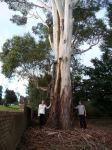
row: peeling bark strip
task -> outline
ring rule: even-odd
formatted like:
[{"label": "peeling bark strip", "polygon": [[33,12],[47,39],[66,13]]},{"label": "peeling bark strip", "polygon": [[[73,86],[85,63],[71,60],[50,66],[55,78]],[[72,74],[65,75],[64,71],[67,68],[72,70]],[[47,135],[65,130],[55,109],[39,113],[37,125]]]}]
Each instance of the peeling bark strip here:
[{"label": "peeling bark strip", "polygon": [[[68,64],[67,66],[66,61],[69,65],[68,61],[68,60],[60,58],[58,64],[57,62],[54,66],[54,73],[53,77],[54,77],[52,81],[53,81],[52,84],[51,93],[52,105],[51,110],[47,124],[48,125],[54,128],[61,128],[66,129],[70,127],[71,121],[70,115],[71,109],[71,87],[69,66]],[[66,71],[67,69],[68,73],[64,74]],[[64,81],[61,80],[63,79]]]},{"label": "peeling bark strip", "polygon": [[54,64],[54,67],[55,71],[54,69],[53,79],[51,91],[51,95],[52,103],[51,101],[52,105],[51,110],[47,124],[48,125],[54,128],[61,128],[60,116],[61,108],[61,101],[60,97],[61,81],[61,71],[60,69],[61,61],[60,59],[59,63]]},{"label": "peeling bark strip", "polygon": [[[71,84],[69,88],[67,85],[62,88],[62,81],[61,81],[63,77],[62,68],[60,67],[63,67],[63,71],[64,70],[69,68],[63,65],[63,61],[60,57],[59,62],[59,63],[54,64],[54,73],[51,91],[52,106],[51,110],[47,124],[54,128],[64,128],[64,129],[68,128],[68,127],[70,123],[70,112],[71,108],[70,110],[71,104]],[[68,83],[70,80],[69,81],[68,74],[65,78],[65,79]]]},{"label": "peeling bark strip", "polygon": [[71,98],[72,100],[71,92],[71,88],[70,69],[70,62],[72,50],[71,48],[72,34],[73,23],[72,14],[72,5],[77,3],[79,1],[77,0],[53,0],[51,1],[52,5],[53,27],[53,42],[52,46],[55,54],[55,58],[57,63],[54,64],[54,72],[52,84],[51,95],[51,101],[52,105],[51,110],[47,124],[51,126],[52,127],[67,129],[70,128],[71,121],[72,119],[70,118],[71,110],[71,102],[72,104]]}]

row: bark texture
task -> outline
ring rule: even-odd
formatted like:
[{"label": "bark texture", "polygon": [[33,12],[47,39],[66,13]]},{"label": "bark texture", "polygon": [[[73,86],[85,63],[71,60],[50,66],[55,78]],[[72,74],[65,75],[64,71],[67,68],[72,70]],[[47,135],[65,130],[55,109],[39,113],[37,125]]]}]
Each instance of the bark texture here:
[{"label": "bark texture", "polygon": [[51,110],[47,124],[53,127],[57,128],[61,128],[66,129],[70,128],[71,122],[70,114],[71,110],[71,101],[72,103],[71,88],[70,69],[70,64],[72,48],[71,49],[72,33],[73,23],[72,12],[72,8],[73,2],[77,4],[77,0],[52,0],[52,6],[53,26],[53,38],[52,47],[54,51],[56,61],[54,65],[54,71],[52,84],[51,93],[51,101],[52,105]]},{"label": "bark texture", "polygon": [[[59,128],[61,128],[66,129],[70,127],[70,121],[71,123],[70,119],[71,103],[71,85],[70,78],[69,74],[65,74],[65,75],[63,74],[67,68],[65,64],[64,65],[63,60],[60,59],[58,63],[55,63],[54,68],[54,74],[52,82],[51,95],[51,101],[52,105],[49,117],[48,122],[47,122],[50,127]],[[65,84],[65,82],[68,83],[67,84],[62,87],[62,80],[63,76],[66,81],[63,83]]]}]

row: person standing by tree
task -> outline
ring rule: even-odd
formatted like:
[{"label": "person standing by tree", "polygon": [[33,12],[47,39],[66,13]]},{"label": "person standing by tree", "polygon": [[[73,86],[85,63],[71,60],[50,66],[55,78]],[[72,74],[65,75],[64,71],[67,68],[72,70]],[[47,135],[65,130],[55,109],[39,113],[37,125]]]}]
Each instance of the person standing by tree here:
[{"label": "person standing by tree", "polygon": [[49,109],[51,107],[51,103],[49,106],[46,105],[44,100],[42,100],[41,104],[39,104],[38,110],[39,124],[41,129],[45,124],[45,109]]},{"label": "person standing by tree", "polygon": [[81,103],[83,102],[79,101],[79,105],[78,105],[74,108],[78,110],[78,112],[80,123],[80,128],[86,129],[87,128],[86,117],[85,119],[86,115],[86,111],[85,106]]}]

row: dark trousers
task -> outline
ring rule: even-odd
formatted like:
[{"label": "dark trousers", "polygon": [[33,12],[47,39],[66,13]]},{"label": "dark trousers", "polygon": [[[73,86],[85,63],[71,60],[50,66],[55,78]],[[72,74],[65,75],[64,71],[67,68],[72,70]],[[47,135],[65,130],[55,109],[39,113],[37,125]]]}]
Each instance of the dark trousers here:
[{"label": "dark trousers", "polygon": [[39,119],[40,128],[42,128],[45,124],[45,115],[44,114],[40,114]]},{"label": "dark trousers", "polygon": [[86,129],[87,127],[85,115],[79,115],[80,124],[80,128],[82,128]]}]

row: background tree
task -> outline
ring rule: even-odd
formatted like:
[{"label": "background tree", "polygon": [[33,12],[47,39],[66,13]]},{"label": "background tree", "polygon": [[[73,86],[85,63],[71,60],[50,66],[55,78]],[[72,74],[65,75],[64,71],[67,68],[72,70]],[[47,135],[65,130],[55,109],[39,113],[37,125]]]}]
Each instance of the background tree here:
[{"label": "background tree", "polygon": [[11,104],[17,103],[18,101],[17,97],[14,91],[12,90],[6,89],[5,94],[5,103],[6,105]]},{"label": "background tree", "polygon": [[71,62],[71,79],[72,89],[73,103],[74,105],[78,104],[78,101],[82,99],[80,98],[84,96],[81,96],[82,92],[81,88],[82,82],[84,71],[83,72],[84,66],[79,62],[81,61],[79,56],[76,57],[76,55],[74,56],[73,54]]},{"label": "background tree", "polygon": [[[51,68],[53,61],[54,58],[52,54],[51,55],[51,50],[48,42],[46,37],[46,41],[44,37],[44,43],[43,41],[39,41],[39,43],[36,43],[35,39],[28,33],[29,34],[26,34],[22,37],[18,36],[14,36],[13,38],[6,41],[3,46],[3,51],[1,54],[1,59],[3,63],[2,69],[3,75],[4,73],[6,77],[14,77],[12,76],[17,75],[21,77],[26,78],[29,80],[29,87],[31,91],[28,92],[31,106],[34,108],[34,105],[36,108],[38,103],[40,99],[41,98],[37,98],[36,94],[32,91],[38,91],[39,93],[43,93],[43,91],[45,91],[44,93],[49,92],[49,89],[51,77]],[[47,82],[46,84],[46,80],[48,80]],[[31,87],[30,85],[31,82]],[[43,83],[42,81],[43,79]]]},{"label": "background tree", "polygon": [[101,57],[101,60],[96,59],[92,60],[93,66],[94,64],[94,70],[93,68],[89,68],[86,70],[87,76],[88,74],[91,80],[87,80],[86,82],[88,86],[87,87],[88,91],[90,91],[90,93],[88,96],[92,98],[90,99],[93,99],[94,106],[95,104],[99,109],[99,111],[107,113],[109,115],[111,115],[112,113],[111,109],[112,105],[112,90],[111,92],[112,84],[112,49],[112,16],[112,4],[109,4],[109,6],[107,8],[108,11],[107,12],[108,27],[106,33],[104,34],[103,41],[100,47],[103,53]]},{"label": "background tree", "polygon": [[[54,67],[54,71],[52,84],[51,95],[52,104],[50,116],[48,121],[50,125],[59,127],[64,128],[66,129],[70,127],[71,120],[70,116],[71,106],[71,99],[72,101],[71,92],[70,66],[71,56],[71,54],[74,52],[71,50],[75,49],[76,52],[80,47],[80,46],[85,44],[85,42],[89,44],[89,47],[85,50],[83,50],[83,52],[88,51],[86,50],[90,49],[99,42],[99,39],[101,39],[104,32],[105,27],[102,20],[97,20],[94,12],[99,10],[104,1],[99,1],[77,0],[71,1],[73,0],[64,0],[60,1],[56,0],[50,1],[40,1],[37,4],[31,3],[25,0],[23,1],[19,0],[15,2],[14,0],[9,0],[7,1],[3,0],[8,3],[9,7],[14,10],[18,10],[22,13],[22,17],[15,15],[13,16],[12,21],[18,24],[18,25],[27,23],[27,16],[31,9],[35,7],[36,8],[41,7],[39,8],[44,8],[48,11],[47,15],[47,19],[45,23],[42,18],[43,17],[39,17],[48,30],[49,35],[49,39],[51,46],[54,51],[56,61]],[[37,13],[36,17],[39,16]],[[35,16],[35,14],[32,15]],[[74,21],[73,19],[74,16]]]},{"label": "background tree", "polygon": [[42,100],[46,100],[44,101],[49,102],[50,100],[50,86],[49,88],[51,80],[51,75],[46,74],[44,75],[42,77],[42,75],[39,77],[35,77],[35,82],[37,79],[38,85],[39,83],[39,88],[36,87],[36,86],[32,80],[29,80],[28,91],[27,89],[28,96],[28,100],[30,105],[30,107],[31,105],[34,110],[36,109],[37,111],[37,107]]},{"label": "background tree", "polygon": [[100,110],[98,111],[103,113],[103,114],[107,113],[111,113],[112,103],[112,70],[112,51],[108,49],[103,49],[103,53],[101,58],[99,61],[97,58],[92,60],[93,66],[94,67],[86,67],[85,72],[89,79],[85,79],[84,82],[84,86],[86,90],[87,91],[88,91],[87,95],[87,99],[90,99],[93,104]]},{"label": "background tree", "polygon": [[[29,34],[26,34],[22,37],[18,36],[14,36],[12,39],[8,39],[4,44],[2,49],[3,51],[0,55],[1,56],[1,60],[3,63],[2,69],[2,73],[6,75],[5,76],[10,78],[11,77],[16,74],[21,76],[24,77],[30,78],[34,76],[40,76],[38,75],[46,72],[48,73],[50,69],[49,69],[53,59],[53,58],[50,53],[50,48],[48,43],[44,41],[43,43],[42,41],[37,44],[34,38],[28,33]],[[49,68],[48,67],[49,65]]]},{"label": "background tree", "polygon": [[0,87],[0,104],[2,104],[2,91],[3,87],[1,85]]},{"label": "background tree", "polygon": [[[112,63],[112,59],[111,61],[112,53],[111,49],[112,47],[112,38],[111,40],[112,32],[112,27],[111,29],[112,23],[111,25],[112,19],[111,20],[112,12],[112,7],[111,3],[107,8],[108,12],[107,11],[108,28],[107,28],[102,41],[101,43],[101,47],[100,48],[102,52],[102,56],[100,60],[98,59],[97,58],[92,60],[93,67],[85,67],[85,69],[83,65],[82,72],[82,76],[79,77],[81,77],[78,81],[77,78],[73,78],[73,83],[75,82],[75,85],[73,84],[73,96],[74,94],[76,99],[75,104],[76,102],[76,101],[81,100],[85,101],[86,106],[88,110],[90,116],[93,115],[97,115],[95,116],[102,115],[106,115],[104,114],[111,115],[112,100],[111,99],[112,92],[111,91],[111,75],[112,69],[111,71]],[[86,79],[84,76],[86,75]],[[85,75],[84,74],[85,71]],[[76,72],[75,74],[77,74]],[[74,72],[73,73],[74,75]]]}]

